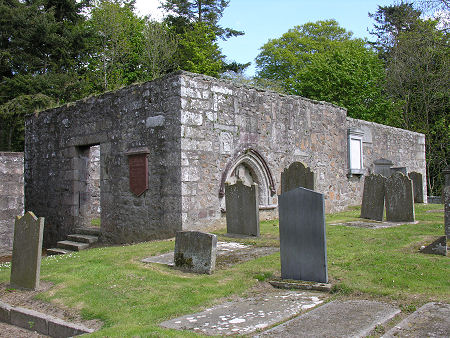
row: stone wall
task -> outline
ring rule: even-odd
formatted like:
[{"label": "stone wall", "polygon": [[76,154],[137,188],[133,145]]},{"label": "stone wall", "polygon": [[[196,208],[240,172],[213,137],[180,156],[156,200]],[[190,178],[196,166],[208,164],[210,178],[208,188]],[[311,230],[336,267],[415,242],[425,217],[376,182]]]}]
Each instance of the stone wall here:
[{"label": "stone wall", "polygon": [[[46,218],[44,244],[48,246],[63,238],[77,226],[86,225],[88,212],[87,163],[91,146],[100,145],[101,225],[103,240],[118,243],[140,241],[173,236],[177,230],[181,230],[180,137],[179,117],[180,111],[180,78],[176,74],[162,79],[140,85],[131,86],[118,91],[87,99],[29,116],[26,121],[25,154],[25,182],[26,210],[33,210],[35,214]],[[151,151],[148,158],[149,189],[140,196],[136,196],[129,190],[128,150],[147,146]]]},{"label": "stone wall", "polygon": [[12,254],[12,248],[15,217],[23,214],[24,193],[23,190],[23,153],[5,152],[0,152],[0,256]]}]

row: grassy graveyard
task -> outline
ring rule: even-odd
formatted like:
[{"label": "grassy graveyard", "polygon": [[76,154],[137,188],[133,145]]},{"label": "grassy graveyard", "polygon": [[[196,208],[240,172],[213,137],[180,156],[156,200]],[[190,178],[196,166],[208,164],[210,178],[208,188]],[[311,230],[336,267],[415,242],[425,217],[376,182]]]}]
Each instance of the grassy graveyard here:
[{"label": "grassy graveyard", "polygon": [[[280,276],[279,252],[216,271],[213,275],[199,275],[180,272],[163,265],[141,263],[140,259],[173,250],[174,240],[164,240],[133,245],[97,248],[68,255],[42,258],[41,280],[54,283],[53,289],[38,295],[39,299],[79,310],[85,318],[97,318],[104,322],[104,328],[91,336],[195,336],[193,332],[167,330],[159,327],[158,323],[171,318],[201,310],[209,306],[249,292],[269,278]],[[416,205],[416,218],[419,223],[380,229],[359,228],[332,224],[358,220],[360,208],[352,208],[345,212],[327,215],[327,238],[328,272],[334,293],[332,297],[376,299],[397,304],[405,311],[411,311],[429,301],[441,301],[450,302],[450,262],[448,257],[418,253],[419,247],[444,234],[443,212],[427,212],[427,210],[443,209],[443,205]],[[266,221],[261,223],[261,238],[239,239],[224,237],[225,229],[217,232],[220,241],[236,241],[257,246],[278,246],[278,221]],[[0,269],[0,283],[9,284],[10,268],[8,264],[4,264]]]}]

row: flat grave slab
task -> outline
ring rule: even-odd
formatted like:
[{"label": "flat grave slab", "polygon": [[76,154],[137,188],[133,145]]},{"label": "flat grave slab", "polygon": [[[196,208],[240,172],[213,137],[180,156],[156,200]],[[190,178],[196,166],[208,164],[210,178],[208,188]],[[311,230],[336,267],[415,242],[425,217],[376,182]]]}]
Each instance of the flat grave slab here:
[{"label": "flat grave slab", "polygon": [[268,293],[250,298],[241,299],[215,306],[198,313],[177,318],[161,323],[162,327],[181,330],[192,330],[198,333],[209,335],[227,335],[248,334],[283,321],[301,312],[314,307],[322,303],[326,298],[327,294],[308,291],[301,291],[303,292],[274,290]]},{"label": "flat grave slab", "polygon": [[450,305],[443,303],[427,303],[387,332],[383,337],[450,337]]},{"label": "flat grave slab", "polygon": [[[217,242],[217,250],[216,267],[221,268],[232,265],[232,263],[236,263],[266,255],[279,251],[279,248],[273,247],[254,247],[235,242]],[[146,263],[153,263],[164,264],[170,266],[174,266],[174,252],[172,251],[167,253],[142,259],[141,262]]]},{"label": "flat grave slab", "polygon": [[341,302],[336,301],[326,304],[298,317],[292,319],[281,325],[277,326],[262,333],[257,337],[298,337],[300,332],[302,337],[363,337],[369,334],[376,326],[386,322],[401,311],[394,306],[378,302],[363,300],[353,300]]},{"label": "flat grave slab", "polygon": [[328,225],[338,225],[354,227],[365,228],[371,228],[375,229],[384,228],[388,228],[402,225],[407,224],[417,224],[418,222],[419,221],[409,222],[385,222],[368,220],[366,221],[362,220],[360,221],[354,221],[339,223],[331,223]]}]

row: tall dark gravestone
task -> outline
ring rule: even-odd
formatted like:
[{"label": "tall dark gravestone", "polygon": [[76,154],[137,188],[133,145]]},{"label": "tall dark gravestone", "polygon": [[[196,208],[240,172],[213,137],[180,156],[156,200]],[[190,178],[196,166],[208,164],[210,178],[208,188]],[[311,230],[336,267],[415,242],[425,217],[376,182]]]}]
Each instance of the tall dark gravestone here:
[{"label": "tall dark gravestone", "polygon": [[303,187],[310,190],[314,190],[315,187],[314,182],[314,173],[306,166],[299,162],[293,162],[289,167],[284,169],[284,170],[281,174],[281,192],[284,193],[299,187]]},{"label": "tall dark gravestone", "polygon": [[412,181],[413,182],[414,200],[415,203],[422,203],[424,202],[423,197],[423,183],[422,174],[416,172],[412,172],[408,174],[408,176]]},{"label": "tall dark gravestone", "polygon": [[287,192],[279,196],[279,220],[280,242],[281,274],[281,278],[286,279],[313,281],[327,283],[328,279],[327,268],[324,197],[324,195],[304,188],[298,188]]},{"label": "tall dark gravestone", "polygon": [[445,180],[444,187],[443,195],[444,201],[444,210],[445,234],[446,238],[447,246],[449,246],[450,232],[450,166],[447,166],[445,170],[443,172]]},{"label": "tall dark gravestone", "polygon": [[258,185],[254,183],[251,187],[244,185],[242,181],[238,180],[234,185],[225,184],[226,221],[227,225],[227,233],[230,234],[246,235],[251,236],[260,236],[259,215]]},{"label": "tall dark gravestone", "polygon": [[383,175],[372,174],[365,177],[363,195],[361,209],[361,218],[371,219],[373,220],[382,221],[383,219],[384,206],[385,188],[385,183],[386,179]]},{"label": "tall dark gravestone", "polygon": [[386,179],[385,189],[386,189],[385,197],[386,215],[386,220],[396,222],[414,222],[415,218],[414,211],[414,205],[412,181],[406,176],[399,172],[395,172],[390,177]]}]

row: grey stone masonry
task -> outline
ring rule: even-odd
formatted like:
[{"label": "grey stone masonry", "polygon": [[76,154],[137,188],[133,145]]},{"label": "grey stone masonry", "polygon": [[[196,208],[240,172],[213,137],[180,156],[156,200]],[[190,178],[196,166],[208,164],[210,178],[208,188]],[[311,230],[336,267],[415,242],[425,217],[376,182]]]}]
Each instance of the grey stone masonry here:
[{"label": "grey stone masonry", "polygon": [[258,197],[258,185],[254,183],[251,187],[244,185],[242,181],[239,180],[233,185],[226,184],[225,192],[226,200],[226,213],[227,233],[230,234],[246,235],[251,236],[260,236],[259,218]]},{"label": "grey stone masonry", "polygon": [[13,238],[14,220],[16,216],[23,214],[24,203],[23,166],[23,153],[9,152],[0,152],[0,256],[6,255],[10,255],[12,251]]},{"label": "grey stone masonry", "polygon": [[386,189],[385,197],[386,215],[386,220],[396,222],[414,222],[415,219],[412,181],[406,176],[399,172],[396,172],[386,179],[385,189]]},{"label": "grey stone masonry", "polygon": [[175,267],[186,271],[198,273],[212,274],[215,269],[217,246],[217,236],[213,234],[205,233],[197,231],[180,231],[176,233],[174,257],[174,263]]},{"label": "grey stone masonry", "polygon": [[412,180],[413,184],[414,194],[414,202],[417,203],[423,203],[423,194],[424,196],[423,187],[423,179],[421,174],[416,172],[410,172],[409,174],[408,172],[408,177]]},{"label": "grey stone masonry", "polygon": [[383,175],[372,174],[365,177],[364,184],[364,188],[361,209],[361,218],[371,219],[373,220],[382,221],[384,212],[385,183],[386,179]]},{"label": "grey stone masonry", "polygon": [[[233,183],[238,177],[258,185],[259,205],[266,213],[275,213],[278,202],[276,194],[281,194],[281,174],[291,163],[301,162],[315,174],[314,190],[324,194],[326,212],[335,212],[361,203],[364,182],[360,175],[348,176],[348,129],[362,130],[362,171],[373,172],[375,160],[383,158],[388,159],[395,166],[422,174],[424,190],[426,192],[425,138],[422,134],[348,118],[346,109],[324,102],[319,102],[296,96],[289,96],[240,85],[225,80],[184,72],[177,72],[151,82],[135,85],[28,116],[25,127],[25,210],[31,210],[46,218],[44,241],[47,246],[63,239],[78,226],[85,224],[92,213],[86,206],[90,189],[89,174],[88,155],[94,146],[99,146],[99,174],[100,210],[102,240],[108,242],[125,243],[172,237],[178,231],[205,227],[219,219],[226,206],[225,182]],[[130,191],[130,170],[127,152],[137,148],[149,148],[147,177],[136,177],[149,185],[139,197]]]},{"label": "grey stone masonry", "polygon": [[279,222],[280,242],[281,276],[284,279],[289,279],[320,282],[321,283],[328,283],[326,243],[324,202],[324,198],[322,194],[303,188],[298,188],[287,192],[279,196]]},{"label": "grey stone masonry", "polygon": [[23,217],[17,216],[15,223],[13,251],[11,266],[11,272],[10,283],[12,287],[16,287],[30,289],[37,289],[39,285],[42,247],[42,243],[44,224],[44,218],[40,217],[38,218],[31,212],[27,212]]},{"label": "grey stone masonry", "polygon": [[447,248],[450,244],[449,245],[450,235],[450,166],[447,166],[447,167],[443,172],[445,178],[445,182],[443,194],[444,200],[444,208],[445,216],[444,214],[445,229],[445,233],[447,245]]},{"label": "grey stone masonry", "polygon": [[314,173],[308,168],[300,162],[294,162],[287,168],[281,173],[281,192],[283,193],[299,187],[303,187],[310,190],[314,190]]}]

